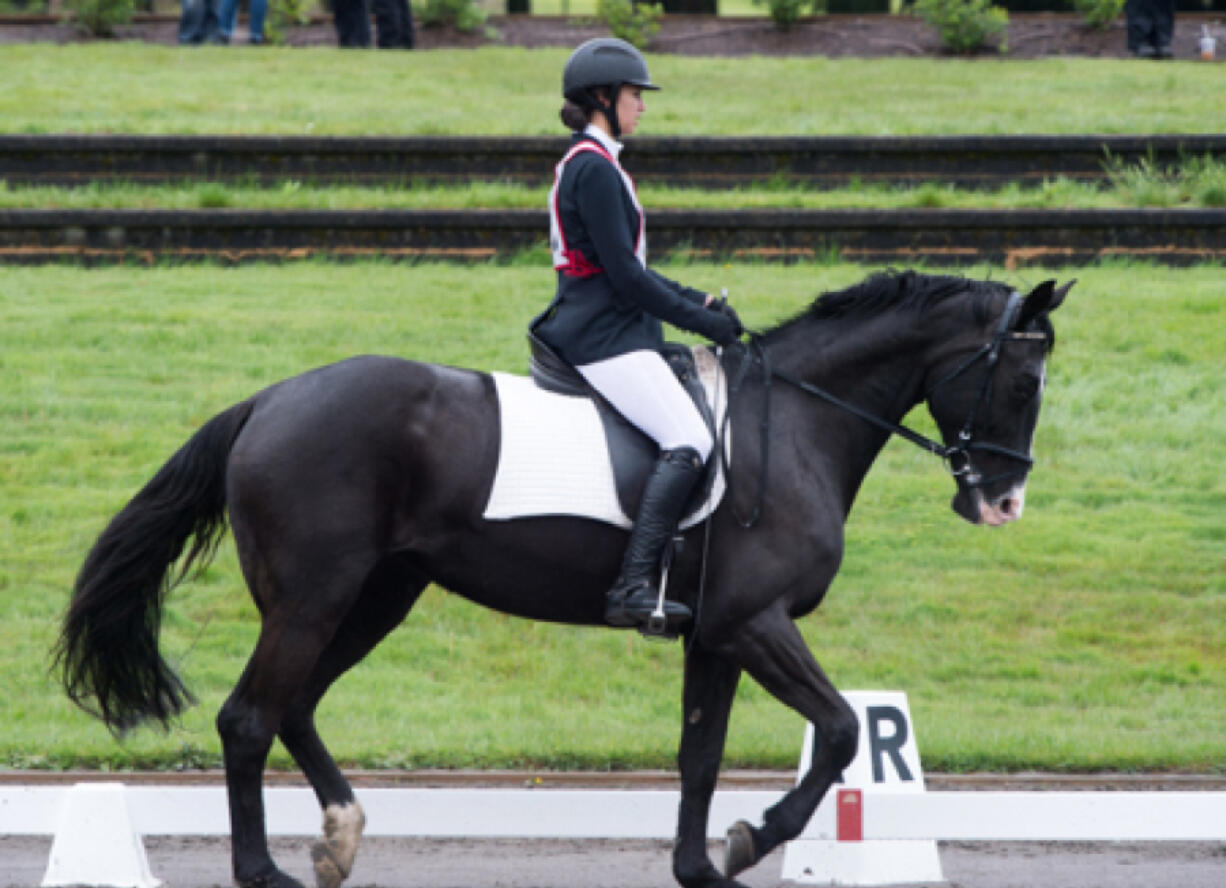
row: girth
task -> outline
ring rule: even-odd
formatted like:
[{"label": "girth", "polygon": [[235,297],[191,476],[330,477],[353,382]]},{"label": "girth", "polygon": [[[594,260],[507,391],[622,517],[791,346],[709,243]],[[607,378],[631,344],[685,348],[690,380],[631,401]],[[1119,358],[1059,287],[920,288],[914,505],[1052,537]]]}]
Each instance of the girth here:
[{"label": "girth", "polygon": [[[629,517],[637,514],[645,482],[659,455],[657,443],[627,420],[585,380],[580,373],[537,336],[529,332],[531,378],[538,387],[560,395],[589,398],[595,406],[604,430],[618,498],[623,509]],[[689,348],[678,343],[666,343],[660,352],[698,409],[714,440],[716,440],[715,418]],[[703,478],[685,508],[688,514],[707,499],[714,481],[718,460],[709,459]]]}]

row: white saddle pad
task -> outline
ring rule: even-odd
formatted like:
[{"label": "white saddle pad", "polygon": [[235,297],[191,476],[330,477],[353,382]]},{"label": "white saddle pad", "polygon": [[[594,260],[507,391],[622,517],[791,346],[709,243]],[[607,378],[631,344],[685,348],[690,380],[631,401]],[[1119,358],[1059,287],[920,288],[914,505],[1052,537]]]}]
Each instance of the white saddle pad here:
[{"label": "white saddle pad", "polygon": [[[489,521],[544,516],[570,516],[588,518],[628,529],[634,522],[621,507],[615,489],[613,472],[602,423],[590,399],[559,395],[540,389],[528,377],[493,373],[500,405],[501,446],[497,472],[483,517]],[[720,425],[727,405],[726,382],[710,349],[696,346],[694,354],[707,396]],[[681,522],[682,529],[706,519],[722,499],[726,485],[720,466],[707,502]],[[730,434],[724,439],[725,453],[731,458]]]}]

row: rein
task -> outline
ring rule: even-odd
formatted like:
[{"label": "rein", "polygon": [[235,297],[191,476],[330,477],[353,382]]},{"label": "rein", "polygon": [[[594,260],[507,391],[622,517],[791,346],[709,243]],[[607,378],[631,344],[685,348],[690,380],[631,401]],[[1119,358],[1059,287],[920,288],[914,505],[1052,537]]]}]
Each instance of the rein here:
[{"label": "rein", "polygon": [[[1003,479],[1023,474],[1033,466],[1033,460],[1028,454],[996,444],[975,440],[977,418],[990,407],[992,386],[1002,347],[1021,309],[1024,297],[1015,290],[1010,296],[991,339],[950,373],[943,377],[924,394],[926,401],[941,387],[959,376],[982,359],[986,359],[986,372],[977,397],[958,435],[958,443],[947,445],[901,424],[884,419],[819,387],[772,367],[760,333],[749,331],[749,343],[742,347],[740,365],[729,386],[730,399],[745,381],[751,364],[761,365],[764,391],[764,405],[760,429],[761,460],[757,501],[748,518],[740,517],[729,499],[730,512],[743,529],[751,528],[760,520],[765,501],[769,455],[772,378],[777,379],[839,408],[892,435],[896,435],[942,459],[951,475],[961,477],[967,486],[982,487]],[[970,451],[982,451],[1007,457],[1021,464],[1018,469],[985,478],[973,469]],[[721,426],[717,448],[726,477],[731,478],[730,467],[723,445],[731,410],[727,410]]]}]

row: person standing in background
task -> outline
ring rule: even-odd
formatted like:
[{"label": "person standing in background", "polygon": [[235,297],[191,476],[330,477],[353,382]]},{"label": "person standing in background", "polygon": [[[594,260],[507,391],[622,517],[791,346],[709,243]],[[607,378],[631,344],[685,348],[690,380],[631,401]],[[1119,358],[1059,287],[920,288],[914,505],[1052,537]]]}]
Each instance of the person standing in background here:
[{"label": "person standing in background", "polygon": [[181,0],[181,15],[178,27],[178,42],[182,45],[197,45],[215,40],[219,23],[217,0]]},{"label": "person standing in background", "polygon": [[372,43],[370,17],[373,5],[378,47],[410,49],[414,47],[415,37],[411,12],[408,0],[332,0],[333,16],[339,46],[343,48],[369,48]]},{"label": "person standing in background", "polygon": [[[216,42],[223,44],[229,44],[236,27],[238,12],[238,0],[221,0],[221,5]],[[249,33],[248,44],[257,45],[264,43],[264,22],[267,10],[267,0],[249,0]]]},{"label": "person standing in background", "polygon": [[1168,59],[1173,57],[1172,43],[1175,13],[1175,0],[1126,0],[1127,40],[1128,50],[1139,58]]}]

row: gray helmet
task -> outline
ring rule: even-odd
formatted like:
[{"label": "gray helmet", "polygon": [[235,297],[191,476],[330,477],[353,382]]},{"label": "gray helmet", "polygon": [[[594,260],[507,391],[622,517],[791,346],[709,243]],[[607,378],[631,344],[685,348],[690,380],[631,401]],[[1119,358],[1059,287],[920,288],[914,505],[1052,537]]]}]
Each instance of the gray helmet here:
[{"label": "gray helmet", "polygon": [[643,89],[656,90],[660,88],[652,84],[645,59],[635,47],[626,41],[612,37],[592,38],[580,45],[569,57],[563,72],[563,96],[569,99],[585,104],[591,88],[603,86],[617,88],[626,83]]}]

